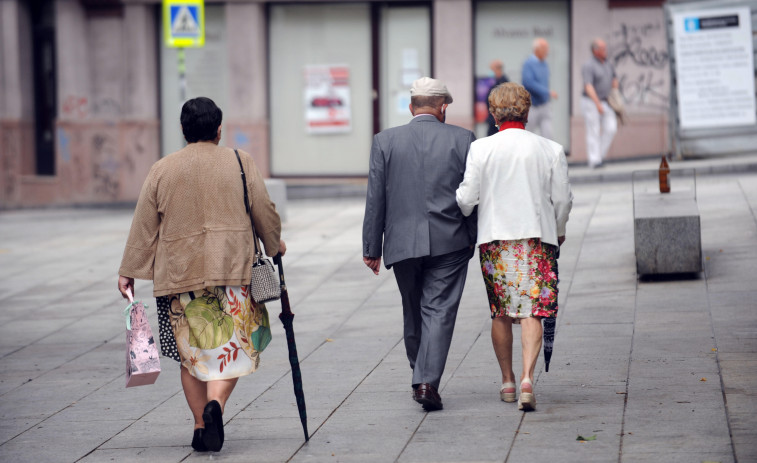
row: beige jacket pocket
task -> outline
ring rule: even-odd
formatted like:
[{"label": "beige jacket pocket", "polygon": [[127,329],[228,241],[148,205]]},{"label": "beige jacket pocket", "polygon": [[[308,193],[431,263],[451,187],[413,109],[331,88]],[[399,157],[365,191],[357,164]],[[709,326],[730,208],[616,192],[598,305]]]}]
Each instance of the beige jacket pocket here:
[{"label": "beige jacket pocket", "polygon": [[212,280],[223,279],[242,279],[245,275],[248,267],[251,263],[251,245],[252,235],[249,228],[233,228],[229,227],[222,230],[211,230],[206,233],[205,248],[206,259],[205,264],[205,277]]},{"label": "beige jacket pocket", "polygon": [[204,269],[205,230],[193,234],[172,238],[163,239],[166,253],[167,261],[167,270],[169,280],[173,283],[179,283],[191,280],[203,279]]}]

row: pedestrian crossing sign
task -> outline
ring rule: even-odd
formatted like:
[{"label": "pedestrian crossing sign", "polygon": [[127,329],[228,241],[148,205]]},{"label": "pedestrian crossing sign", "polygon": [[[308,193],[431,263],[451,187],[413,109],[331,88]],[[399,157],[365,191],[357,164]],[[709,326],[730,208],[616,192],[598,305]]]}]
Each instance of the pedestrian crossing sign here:
[{"label": "pedestrian crossing sign", "polygon": [[163,27],[166,46],[171,47],[204,47],[205,33],[204,0],[163,0]]}]

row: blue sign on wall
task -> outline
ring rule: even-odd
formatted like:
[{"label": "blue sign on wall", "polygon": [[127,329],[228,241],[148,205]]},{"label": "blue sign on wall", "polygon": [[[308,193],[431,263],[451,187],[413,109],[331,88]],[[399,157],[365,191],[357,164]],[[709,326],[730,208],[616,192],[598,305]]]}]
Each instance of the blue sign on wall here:
[{"label": "blue sign on wall", "polygon": [[163,7],[163,16],[164,32],[166,45],[170,47],[200,47],[204,45],[204,4],[203,0],[164,0]]},{"label": "blue sign on wall", "polygon": [[699,20],[699,18],[691,17],[685,19],[684,25],[685,31],[689,32],[691,31],[695,31],[700,29]]},{"label": "blue sign on wall", "polygon": [[200,31],[199,22],[199,7],[196,5],[172,5],[170,8],[170,21],[172,33],[175,37],[197,37]]}]

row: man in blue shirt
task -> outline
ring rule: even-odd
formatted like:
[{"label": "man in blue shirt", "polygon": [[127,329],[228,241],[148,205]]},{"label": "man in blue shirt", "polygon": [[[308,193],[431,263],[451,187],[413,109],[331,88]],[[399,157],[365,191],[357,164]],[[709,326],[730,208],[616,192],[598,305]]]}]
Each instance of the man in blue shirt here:
[{"label": "man in blue shirt", "polygon": [[538,133],[545,138],[552,139],[552,121],[550,99],[557,99],[557,93],[549,89],[549,82],[550,74],[548,65],[545,60],[549,52],[549,43],[543,38],[535,38],[532,48],[533,53],[525,62],[522,69],[522,85],[530,92],[532,103],[528,118],[527,130]]}]

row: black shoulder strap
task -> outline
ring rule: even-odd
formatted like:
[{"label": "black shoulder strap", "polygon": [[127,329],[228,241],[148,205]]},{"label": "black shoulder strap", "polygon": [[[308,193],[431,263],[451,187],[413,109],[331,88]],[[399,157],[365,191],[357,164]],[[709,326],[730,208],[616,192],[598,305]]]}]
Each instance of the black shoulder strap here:
[{"label": "black shoulder strap", "polygon": [[249,215],[250,211],[250,208],[247,188],[246,177],[240,157],[237,149],[234,149],[235,154],[239,164],[240,168],[244,191],[244,199],[246,211]]},{"label": "black shoulder strap", "polygon": [[253,235],[253,240],[255,251],[256,256],[262,253],[258,248],[257,237],[252,216],[250,216],[250,207],[247,186],[246,177],[240,157],[236,148],[234,151],[238,161],[240,168],[244,191],[244,199],[246,211],[249,217],[252,229]]}]

